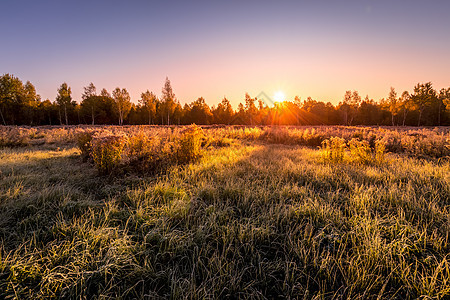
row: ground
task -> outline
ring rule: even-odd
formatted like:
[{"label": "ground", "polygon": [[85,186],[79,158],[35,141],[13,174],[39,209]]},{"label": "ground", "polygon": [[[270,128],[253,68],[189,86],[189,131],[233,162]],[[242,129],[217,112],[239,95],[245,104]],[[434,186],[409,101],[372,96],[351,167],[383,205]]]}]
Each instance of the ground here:
[{"label": "ground", "polygon": [[101,176],[91,161],[83,161],[78,147],[72,141],[38,143],[0,149],[0,290],[4,298],[207,298],[330,298],[375,299],[432,297],[436,299],[450,297],[449,245],[450,213],[450,164],[447,158],[426,158],[389,151],[381,162],[363,164],[347,158],[342,161],[328,161],[320,148],[230,135],[225,145],[205,147],[200,158],[185,164],[173,164],[158,173],[123,172]]}]

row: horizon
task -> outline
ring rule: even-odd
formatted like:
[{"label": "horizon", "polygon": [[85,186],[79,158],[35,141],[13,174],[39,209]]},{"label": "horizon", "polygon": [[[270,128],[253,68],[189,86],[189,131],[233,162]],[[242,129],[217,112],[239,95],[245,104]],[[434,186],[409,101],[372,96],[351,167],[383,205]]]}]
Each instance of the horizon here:
[{"label": "horizon", "polygon": [[33,84],[43,99],[55,100],[58,87],[65,81],[72,89],[72,98],[79,103],[84,88],[92,81],[99,91],[105,87],[110,93],[115,87],[126,88],[130,93],[132,101],[137,104],[140,94],[148,89],[159,96],[166,76],[170,79],[176,96],[182,105],[203,97],[209,106],[217,105],[225,95],[235,109],[247,93],[254,97],[263,92],[271,97],[281,91],[289,101],[296,96],[337,104],[343,99],[346,90],[357,90],[363,99],[367,95],[376,101],[387,97],[391,85],[399,93],[412,90],[417,83],[432,82],[436,90],[450,85],[447,71],[450,67],[447,51],[450,45],[450,38],[445,38],[450,21],[446,16],[450,3],[443,1],[405,1],[393,3],[386,1],[347,1],[343,3],[328,1],[317,3],[283,1],[278,3],[248,1],[244,2],[211,3],[202,1],[191,3],[164,3],[156,4],[139,1],[124,3],[113,1],[62,3],[54,1],[33,2],[23,1],[4,1],[0,13],[0,24],[9,29],[4,35],[8,46],[0,49],[0,74],[8,73]]}]

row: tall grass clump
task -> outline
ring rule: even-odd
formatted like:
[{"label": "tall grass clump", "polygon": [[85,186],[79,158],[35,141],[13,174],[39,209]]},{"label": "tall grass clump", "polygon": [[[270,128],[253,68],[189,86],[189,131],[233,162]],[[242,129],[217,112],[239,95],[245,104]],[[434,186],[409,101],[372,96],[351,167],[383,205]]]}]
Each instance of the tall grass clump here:
[{"label": "tall grass clump", "polygon": [[85,131],[87,132],[81,132],[76,135],[77,143],[77,145],[81,152],[81,156],[85,162],[89,157],[91,152],[91,144],[93,136],[93,133],[89,131]]},{"label": "tall grass clump", "polygon": [[386,146],[385,145],[381,140],[377,140],[376,142],[375,140],[374,157],[375,161],[380,164],[384,163],[385,161]]},{"label": "tall grass clump", "polygon": [[337,162],[342,162],[344,159],[344,155],[346,148],[346,144],[344,139],[339,137],[332,137],[332,138],[324,140],[322,143],[323,158],[328,161]]},{"label": "tall grass clump", "polygon": [[100,174],[106,174],[111,173],[114,169],[118,167],[122,159],[122,154],[126,145],[128,140],[126,136],[120,135],[110,136],[98,137],[92,140],[92,157],[95,164]]},{"label": "tall grass clump", "polygon": [[179,163],[187,163],[192,161],[200,157],[201,153],[201,149],[202,139],[204,136],[202,129],[194,124],[187,128],[182,131],[179,138],[177,140],[178,145],[177,154],[177,159]]},{"label": "tall grass clump", "polygon": [[14,127],[4,126],[0,126],[0,147],[14,147],[25,146],[29,145],[30,141],[30,135],[28,130],[26,129]]},{"label": "tall grass clump", "polygon": [[372,160],[372,151],[368,142],[364,140],[362,141],[357,140],[359,139],[354,138],[353,139],[349,141],[349,153],[351,158],[356,161],[365,164],[370,163]]},{"label": "tall grass clump", "polygon": [[160,132],[156,135],[145,131],[128,131],[128,133],[114,132],[105,130],[100,132],[94,133],[90,131],[81,132],[77,136],[77,145],[81,152],[81,155],[84,160],[91,158],[98,170],[100,174],[109,174],[120,168],[124,170],[148,173],[156,173],[174,164],[185,164],[194,161],[200,157],[202,152],[202,143],[205,137],[203,130],[195,124],[179,131],[171,132]]},{"label": "tall grass clump", "polygon": [[361,164],[382,164],[385,160],[385,144],[381,141],[375,141],[373,147],[371,147],[369,142],[365,140],[359,140],[355,138],[351,139],[347,144],[344,139],[337,137],[333,137],[322,142],[322,156],[325,161],[339,163],[345,161]]}]

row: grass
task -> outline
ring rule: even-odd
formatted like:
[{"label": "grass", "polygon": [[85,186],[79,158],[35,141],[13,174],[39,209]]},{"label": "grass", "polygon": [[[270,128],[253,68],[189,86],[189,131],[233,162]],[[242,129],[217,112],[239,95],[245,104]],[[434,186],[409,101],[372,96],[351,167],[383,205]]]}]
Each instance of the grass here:
[{"label": "grass", "polygon": [[[361,163],[347,150],[339,160],[326,160],[322,149],[299,146],[297,129],[283,129],[281,133],[259,129],[219,128],[207,129],[201,157],[187,163],[169,164],[158,173],[126,172],[101,176],[91,161],[84,161],[74,139],[68,139],[58,130],[57,139],[45,134],[39,136],[54,142],[0,149],[0,289],[2,298],[84,298],[89,299],[130,298],[250,298],[361,299],[450,298],[449,234],[450,230],[450,163],[447,158],[424,157],[407,152],[384,154],[383,163]],[[154,128],[150,135],[181,134],[181,129]],[[341,128],[332,129],[347,141],[357,137]],[[130,127],[133,135],[139,130]],[[423,136],[424,144],[431,143]]]}]

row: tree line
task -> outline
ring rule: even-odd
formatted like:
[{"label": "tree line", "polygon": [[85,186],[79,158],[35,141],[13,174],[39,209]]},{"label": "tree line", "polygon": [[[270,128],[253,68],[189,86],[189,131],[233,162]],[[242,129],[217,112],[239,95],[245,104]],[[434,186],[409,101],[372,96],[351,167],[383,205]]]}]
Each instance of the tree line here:
[{"label": "tree line", "polygon": [[182,106],[175,96],[169,79],[167,77],[160,97],[148,90],[142,93],[137,104],[133,103],[127,89],[118,87],[110,93],[104,88],[98,92],[93,82],[85,87],[80,104],[73,100],[71,89],[67,83],[62,83],[57,90],[57,95],[54,101],[41,99],[32,83],[28,81],[24,84],[19,78],[6,73],[0,77],[0,121],[2,125],[50,125],[103,124],[136,125],[140,124],[159,125],[204,124],[255,125],[382,125],[405,126],[437,126],[450,125],[450,88],[442,88],[439,92],[434,89],[431,82],[417,84],[411,92],[405,91],[399,94],[392,87],[386,98],[375,101],[367,96],[363,99],[357,91],[346,91],[342,101],[337,105],[315,100],[309,97],[303,101],[297,96],[291,101],[272,103],[264,97],[251,97],[248,93],[235,111],[226,97],[210,108],[203,97]]}]

